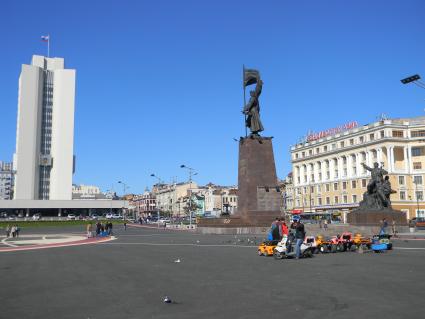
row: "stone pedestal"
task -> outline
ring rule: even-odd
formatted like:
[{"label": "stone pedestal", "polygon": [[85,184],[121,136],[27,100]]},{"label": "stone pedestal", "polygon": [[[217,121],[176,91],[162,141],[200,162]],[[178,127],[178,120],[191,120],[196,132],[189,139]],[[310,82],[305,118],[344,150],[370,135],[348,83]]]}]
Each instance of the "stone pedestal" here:
[{"label": "stone pedestal", "polygon": [[276,170],[275,165],[272,141],[271,137],[247,138],[241,138],[239,145],[238,184],[238,214],[245,223],[249,225],[263,225],[271,223],[277,217],[281,215],[280,209],[281,203],[281,194],[277,182]]},{"label": "stone pedestal", "polygon": [[393,220],[395,220],[397,226],[402,226],[407,225],[406,213],[390,209],[378,210],[357,209],[347,214],[347,222],[352,225],[367,226],[371,226],[380,225],[382,220],[385,218],[390,226]]},{"label": "stone pedestal", "polygon": [[198,223],[198,228],[204,228],[202,231],[214,232],[214,228],[220,230],[225,229],[229,232],[238,233],[249,233],[251,229],[260,227],[264,232],[268,229],[275,218],[281,216],[280,210],[282,197],[277,182],[276,170],[273,151],[272,140],[270,137],[262,137],[252,138],[248,137],[240,139],[239,146],[238,181],[238,213],[235,215],[213,219],[200,219]]}]

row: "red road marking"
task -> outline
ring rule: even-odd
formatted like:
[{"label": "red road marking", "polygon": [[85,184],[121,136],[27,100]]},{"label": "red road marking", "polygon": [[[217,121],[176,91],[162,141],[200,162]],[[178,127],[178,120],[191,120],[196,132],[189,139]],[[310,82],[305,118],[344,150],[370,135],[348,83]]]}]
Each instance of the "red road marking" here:
[{"label": "red road marking", "polygon": [[65,243],[57,243],[41,245],[29,246],[16,247],[4,248],[0,248],[0,252],[22,251],[25,250],[33,250],[51,248],[61,247],[74,246],[99,243],[109,241],[116,239],[116,238],[112,236],[112,237],[91,238]]},{"label": "red road marking", "polygon": [[131,227],[142,228],[155,229],[171,231],[194,231],[197,229],[195,228],[191,228],[193,229],[187,228],[182,228],[184,229],[178,228],[165,228],[165,230],[163,226],[161,227],[155,226],[142,225],[138,224],[127,224],[127,226]]}]

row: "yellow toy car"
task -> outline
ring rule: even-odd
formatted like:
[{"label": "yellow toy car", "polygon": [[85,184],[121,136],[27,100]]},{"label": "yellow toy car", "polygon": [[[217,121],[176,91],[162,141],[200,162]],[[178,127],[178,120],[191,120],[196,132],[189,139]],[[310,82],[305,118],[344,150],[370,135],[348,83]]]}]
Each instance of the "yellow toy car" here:
[{"label": "yellow toy car", "polygon": [[372,240],[370,238],[364,237],[360,233],[356,233],[353,237],[353,241],[352,250],[355,250],[360,248],[360,247],[365,250],[366,249],[370,249],[372,244]]},{"label": "yellow toy car", "polygon": [[274,248],[276,247],[279,242],[278,240],[273,240],[269,241],[265,241],[261,243],[258,247],[258,255],[261,256],[272,256],[274,252]]}]

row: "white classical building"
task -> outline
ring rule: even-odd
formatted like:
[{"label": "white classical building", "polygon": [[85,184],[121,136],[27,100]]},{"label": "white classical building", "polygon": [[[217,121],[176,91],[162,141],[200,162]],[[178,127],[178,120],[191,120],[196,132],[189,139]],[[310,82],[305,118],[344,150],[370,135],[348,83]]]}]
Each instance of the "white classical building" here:
[{"label": "white classical building", "polygon": [[74,137],[74,116],[75,82],[76,71],[72,69],[65,69],[64,58],[50,58],[34,55],[30,65],[23,64],[19,80],[18,107],[16,146],[16,152],[14,156],[14,168],[16,172],[15,185],[15,199],[22,200],[72,200],[72,179],[74,168],[74,157],[73,153]]}]

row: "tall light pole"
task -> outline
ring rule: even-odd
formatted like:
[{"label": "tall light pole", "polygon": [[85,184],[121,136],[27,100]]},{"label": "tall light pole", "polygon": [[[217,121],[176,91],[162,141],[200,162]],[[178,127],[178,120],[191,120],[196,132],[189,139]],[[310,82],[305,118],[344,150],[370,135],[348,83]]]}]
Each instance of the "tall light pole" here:
[{"label": "tall light pole", "polygon": [[416,217],[418,217],[419,213],[419,198],[417,189],[418,181],[415,181],[414,179],[413,183],[415,184],[415,194],[417,202],[417,212]]},{"label": "tall light pole", "polygon": [[124,197],[126,193],[126,191],[129,187],[130,188],[126,183],[122,181],[118,181],[118,183],[123,185],[123,209],[122,207],[123,214],[123,218],[125,221],[124,207],[125,209],[125,201]]},{"label": "tall light pole", "polygon": [[189,172],[189,207],[188,212],[189,210],[189,216],[190,228],[192,228],[192,213],[191,208],[192,210],[191,203],[191,199],[192,193],[191,191],[192,177],[198,173],[195,173],[195,169],[194,169],[183,164],[179,167],[182,168],[187,169]]},{"label": "tall light pole", "polygon": [[403,84],[407,84],[412,83],[419,87],[423,89],[425,89],[425,83],[424,83],[420,81],[421,77],[417,74],[414,75],[400,80]]},{"label": "tall light pole", "polygon": [[[159,228],[160,212],[160,208],[158,204],[159,204],[157,200],[156,202],[157,210],[157,227]],[[158,185],[159,187],[162,183],[162,180],[157,176],[153,173],[149,176],[156,178],[158,181]]]}]

